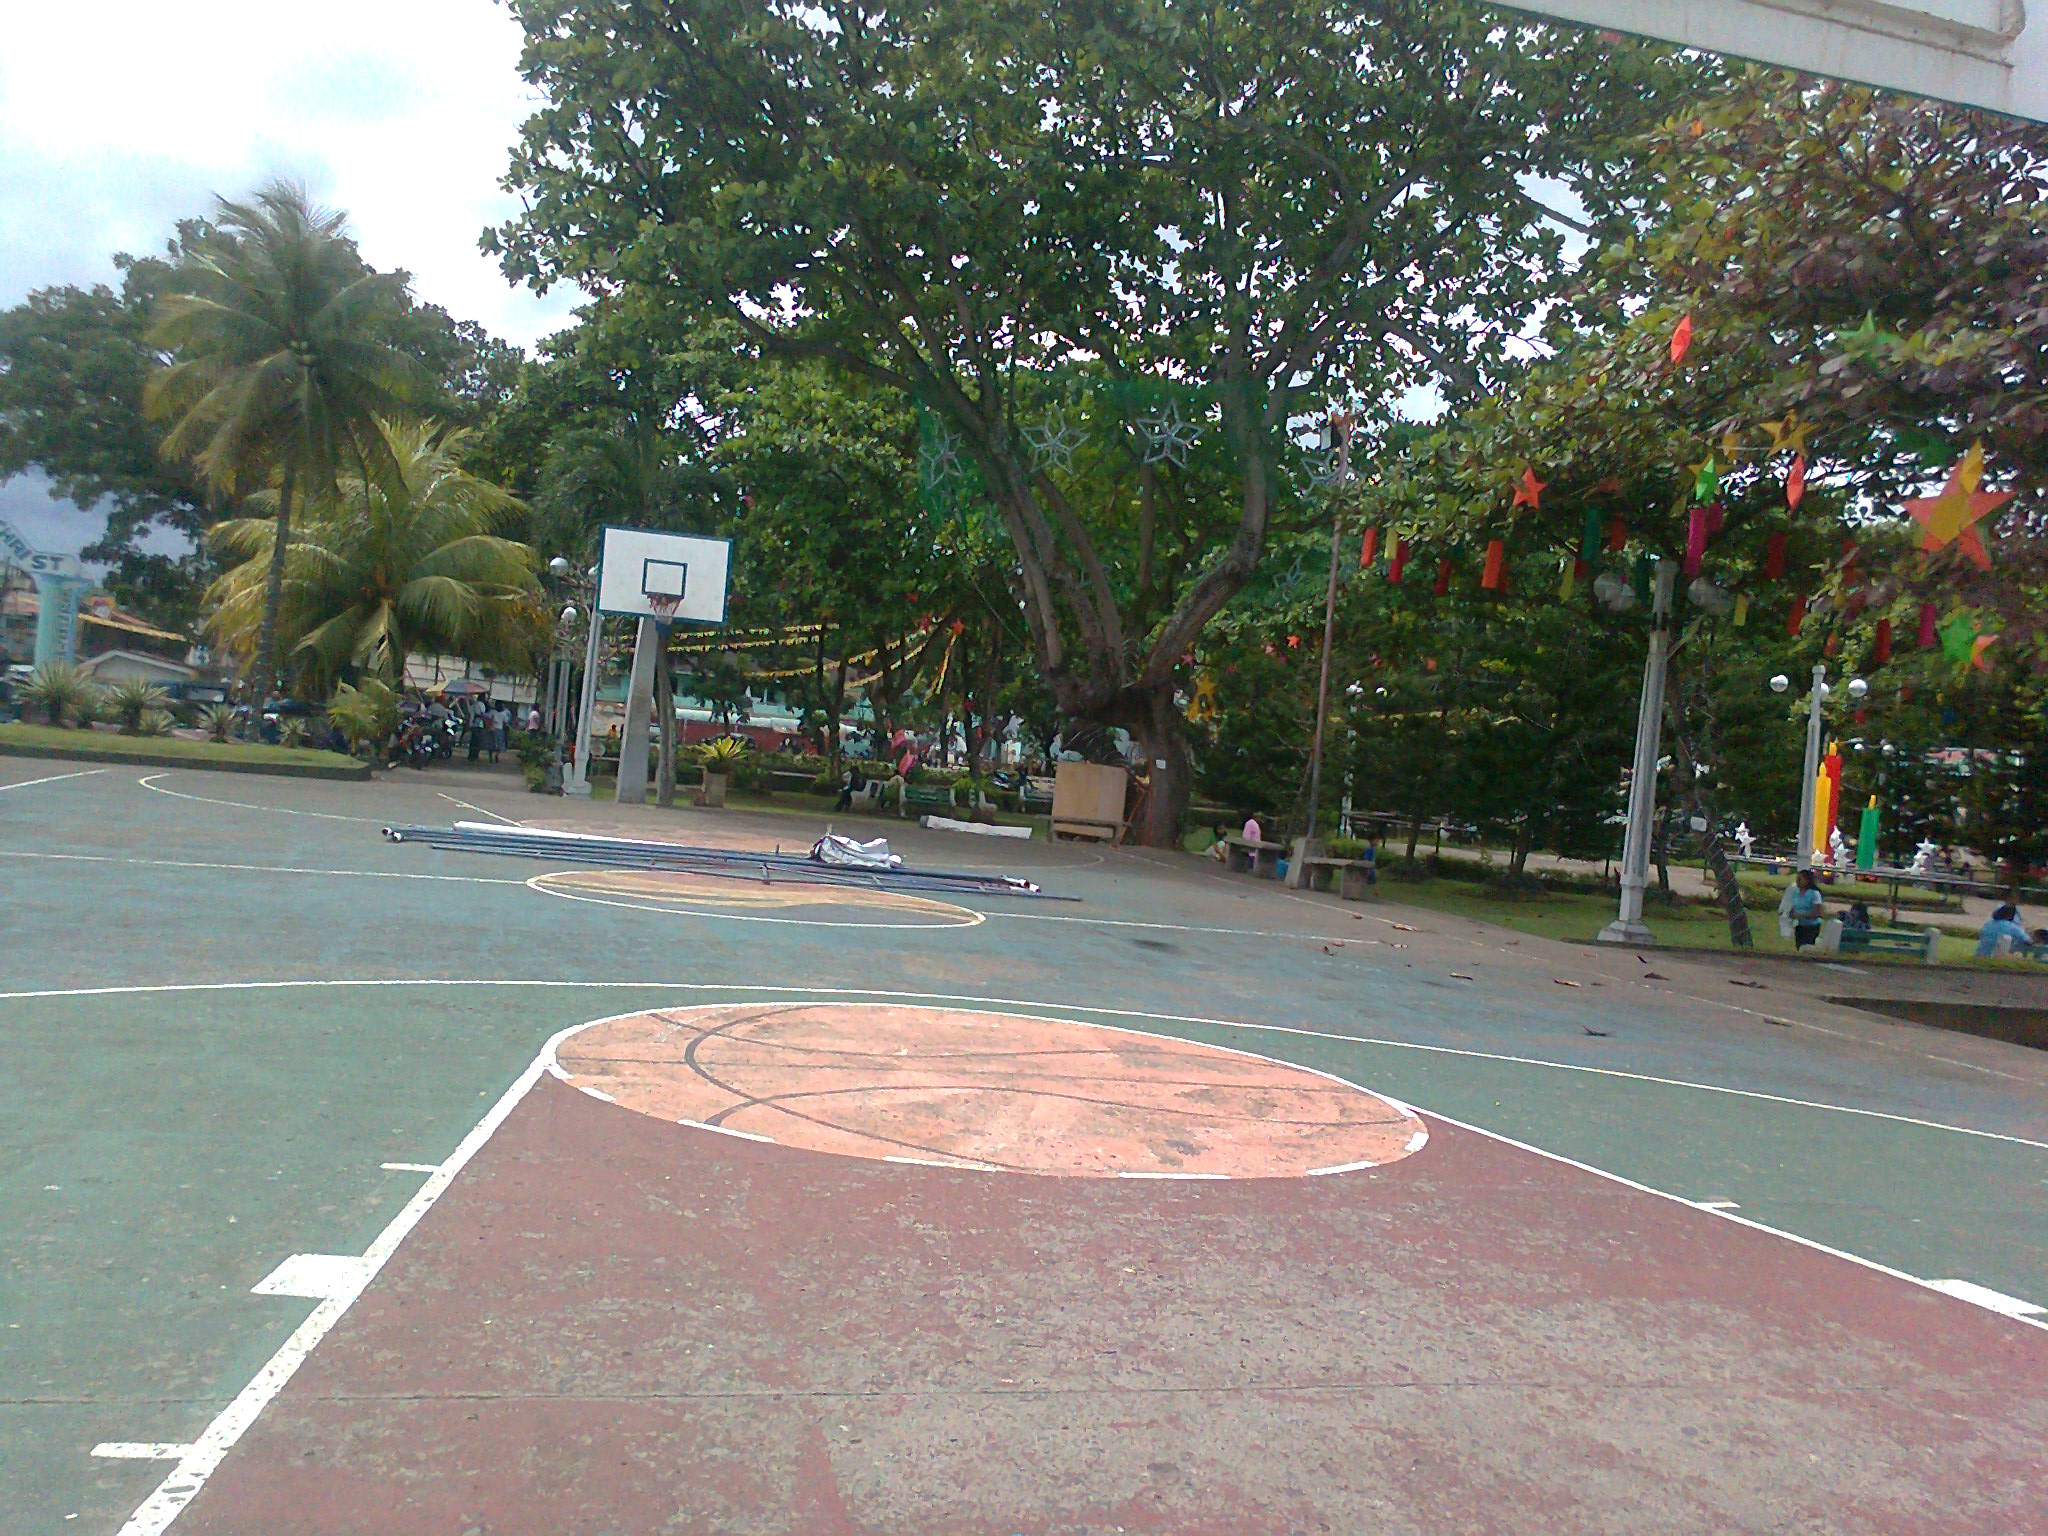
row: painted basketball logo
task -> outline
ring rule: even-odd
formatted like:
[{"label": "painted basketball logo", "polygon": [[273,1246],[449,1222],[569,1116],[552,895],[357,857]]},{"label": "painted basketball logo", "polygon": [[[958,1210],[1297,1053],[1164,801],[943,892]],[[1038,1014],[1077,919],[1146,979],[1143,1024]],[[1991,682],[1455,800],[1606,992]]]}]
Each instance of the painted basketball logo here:
[{"label": "painted basketball logo", "polygon": [[892,1005],[775,1003],[658,1010],[599,1022],[562,1041],[554,1058],[557,1077],[624,1109],[754,1140],[842,1155],[989,1171],[1097,1177],[1216,1178],[1290,1177],[1347,1172],[1386,1165],[1422,1149],[1428,1134],[1415,1112],[1391,1099],[1305,1068],[1193,1041],[1059,1019]]}]

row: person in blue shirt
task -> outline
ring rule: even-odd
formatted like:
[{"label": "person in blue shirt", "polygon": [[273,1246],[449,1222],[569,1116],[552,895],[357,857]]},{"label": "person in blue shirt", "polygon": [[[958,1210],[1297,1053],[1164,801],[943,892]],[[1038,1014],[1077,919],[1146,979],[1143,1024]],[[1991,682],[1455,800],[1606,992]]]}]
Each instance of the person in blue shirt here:
[{"label": "person in blue shirt", "polygon": [[2000,939],[2010,939],[2010,952],[2020,955],[2030,954],[2033,946],[2030,934],[2020,921],[2018,910],[2015,905],[2008,903],[1996,908],[1991,917],[1980,930],[1975,953],[1977,957],[1989,957],[1996,954]]},{"label": "person in blue shirt", "polygon": [[1793,939],[1797,949],[1812,946],[1819,936],[1824,914],[1822,896],[1811,870],[1800,870],[1792,886],[1787,888],[1779,907],[1780,932]]}]

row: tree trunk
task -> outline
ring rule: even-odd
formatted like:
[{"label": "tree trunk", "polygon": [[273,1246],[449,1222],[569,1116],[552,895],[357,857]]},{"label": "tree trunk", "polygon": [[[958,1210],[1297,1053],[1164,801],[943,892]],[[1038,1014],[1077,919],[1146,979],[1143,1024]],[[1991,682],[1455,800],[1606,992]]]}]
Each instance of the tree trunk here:
[{"label": "tree trunk", "polygon": [[677,736],[673,673],[668,650],[666,631],[658,628],[653,693],[654,704],[659,714],[659,741],[657,775],[657,805],[662,808],[670,808],[674,804],[677,763]]},{"label": "tree trunk", "polygon": [[1534,832],[1533,817],[1525,816],[1518,821],[1509,869],[1510,876],[1518,879],[1525,873],[1528,858],[1533,848]]},{"label": "tree trunk", "polygon": [[1668,856],[1669,828],[1671,808],[1667,803],[1660,811],[1653,840],[1653,858],[1657,870],[1659,890],[1668,897],[1670,891]]},{"label": "tree trunk", "polygon": [[1716,892],[1728,924],[1731,943],[1739,949],[1754,949],[1754,941],[1736,873],[1728,861],[1713,803],[1698,768],[1683,689],[1667,691],[1667,708],[1672,722],[1674,752],[1678,774],[1682,778],[1689,814],[1701,816],[1707,825],[1702,839],[1704,864],[1715,881]]},{"label": "tree trunk", "polygon": [[1408,836],[1406,848],[1406,860],[1411,866],[1416,861],[1422,817],[1420,811],[1411,814],[1408,825]]},{"label": "tree trunk", "polygon": [[847,664],[845,655],[846,643],[842,635],[839,645],[840,655],[836,663],[833,684],[827,694],[828,773],[835,783],[840,776],[842,761],[841,736],[841,723],[844,701]]},{"label": "tree trunk", "polygon": [[278,674],[277,639],[293,498],[295,489],[295,467],[288,458],[282,469],[278,508],[255,659],[250,679],[253,692],[251,725],[260,732],[263,706],[276,687]]},{"label": "tree trunk", "polygon": [[1118,721],[1140,744],[1143,755],[1140,769],[1149,775],[1149,788],[1139,821],[1131,829],[1135,841],[1147,847],[1178,848],[1192,789],[1192,763],[1182,717],[1169,686],[1130,701],[1135,707]]}]

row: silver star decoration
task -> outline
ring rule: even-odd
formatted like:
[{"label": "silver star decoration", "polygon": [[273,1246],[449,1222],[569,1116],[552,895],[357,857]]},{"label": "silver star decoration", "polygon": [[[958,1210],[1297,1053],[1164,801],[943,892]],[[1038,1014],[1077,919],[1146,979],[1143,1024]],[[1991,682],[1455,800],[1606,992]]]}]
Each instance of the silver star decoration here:
[{"label": "silver star decoration", "polygon": [[922,480],[928,488],[934,488],[944,481],[959,477],[964,473],[960,460],[961,439],[943,426],[935,426],[933,434],[920,447],[920,471]]},{"label": "silver star decoration", "polygon": [[1064,473],[1071,470],[1074,453],[1086,440],[1085,433],[1068,423],[1061,409],[1055,408],[1040,425],[1022,429],[1020,434],[1028,450],[1032,467],[1037,470],[1056,469]]},{"label": "silver star decoration", "polygon": [[1184,420],[1180,414],[1177,402],[1170,401],[1161,413],[1141,419],[1138,424],[1144,443],[1143,461],[1148,464],[1166,460],[1178,467],[1185,467],[1189,451],[1200,434],[1201,424]]},{"label": "silver star decoration", "polygon": [[1340,489],[1355,482],[1358,478],[1357,471],[1333,449],[1309,454],[1306,459],[1306,473],[1311,488],[1317,490]]}]

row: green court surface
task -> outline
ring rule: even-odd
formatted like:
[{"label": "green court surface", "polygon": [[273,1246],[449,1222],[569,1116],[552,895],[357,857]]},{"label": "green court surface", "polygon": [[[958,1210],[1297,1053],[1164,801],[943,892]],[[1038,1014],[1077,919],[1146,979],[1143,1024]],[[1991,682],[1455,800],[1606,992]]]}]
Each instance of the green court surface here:
[{"label": "green court surface", "polygon": [[2031,1304],[2048,1302],[2048,1056],[2016,1046],[1919,1028],[1823,1000],[1885,978],[1567,945],[1414,908],[1297,896],[1187,857],[974,839],[877,824],[914,863],[1011,869],[1079,902],[839,900],[707,881],[678,897],[575,877],[562,866],[388,844],[388,823],[515,819],[754,848],[807,846],[823,818],[578,807],[521,793],[516,776],[410,772],[362,786],[0,758],[0,1017],[9,1068],[0,1082],[0,1524],[11,1536],[120,1531],[174,1462],[94,1453],[97,1446],[191,1446],[310,1314],[312,1301],[250,1292],[291,1254],[362,1254],[559,1029],[661,1004],[811,998],[948,1003],[1109,1023],[1230,1046],[1336,1075],[1462,1123],[1918,1279],[1982,1286],[2026,1333]]}]

